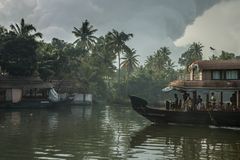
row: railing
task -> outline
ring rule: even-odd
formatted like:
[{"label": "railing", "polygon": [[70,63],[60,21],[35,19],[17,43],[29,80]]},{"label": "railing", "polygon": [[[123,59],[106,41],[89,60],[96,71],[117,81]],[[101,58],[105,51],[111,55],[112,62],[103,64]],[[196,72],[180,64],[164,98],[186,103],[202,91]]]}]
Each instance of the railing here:
[{"label": "railing", "polygon": [[178,80],[190,80],[190,74],[181,74],[178,76]]}]

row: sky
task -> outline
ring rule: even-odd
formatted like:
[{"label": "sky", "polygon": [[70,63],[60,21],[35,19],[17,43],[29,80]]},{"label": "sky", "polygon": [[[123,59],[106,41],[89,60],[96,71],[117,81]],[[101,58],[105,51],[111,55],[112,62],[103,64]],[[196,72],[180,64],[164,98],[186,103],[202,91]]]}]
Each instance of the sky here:
[{"label": "sky", "polygon": [[[178,59],[191,43],[196,42],[201,42],[204,46],[204,58],[206,59],[213,54],[219,55],[222,50],[233,52],[239,55],[240,51],[240,23],[239,19],[240,15],[240,0],[0,0],[0,25],[7,27],[11,24],[19,23],[21,18],[25,19],[26,23],[30,23],[34,25],[38,31],[43,33],[43,37],[46,42],[50,42],[53,37],[59,38],[71,43],[76,39],[72,33],[73,27],[81,27],[82,22],[86,19],[97,29],[96,36],[101,36],[114,29],[128,33],[133,33],[134,37],[128,42],[129,46],[135,49],[140,56],[140,60],[143,64],[147,56],[151,55],[158,49],[165,46],[169,48],[172,52],[171,58],[177,63]],[[215,52],[209,49],[210,46],[216,49]]]}]

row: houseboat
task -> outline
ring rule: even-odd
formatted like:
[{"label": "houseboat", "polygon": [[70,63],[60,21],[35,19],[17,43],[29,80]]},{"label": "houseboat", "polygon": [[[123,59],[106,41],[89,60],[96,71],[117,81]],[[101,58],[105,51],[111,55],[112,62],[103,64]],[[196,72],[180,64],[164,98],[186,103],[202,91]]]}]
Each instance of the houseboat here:
[{"label": "houseboat", "polygon": [[38,77],[18,77],[0,76],[0,109],[13,108],[37,108],[50,107],[60,103],[62,103],[58,95],[54,89],[52,84],[48,82],[44,82]]},{"label": "houseboat", "polygon": [[141,98],[134,96],[130,96],[132,106],[134,110],[154,123],[169,123],[186,124],[209,125],[221,126],[240,127],[240,60],[203,60],[194,62],[188,67],[190,74],[188,79],[172,81],[168,87],[164,88],[162,91],[173,92],[172,101],[166,101],[164,108],[159,108],[152,106],[148,106],[148,102]]},{"label": "houseboat", "polygon": [[93,96],[90,92],[89,94],[84,87],[85,85],[75,81],[71,80],[54,80],[50,82],[53,84],[57,91],[60,97],[60,99],[64,100],[68,98],[69,99],[71,99],[71,105],[75,106],[92,105],[93,101]]}]

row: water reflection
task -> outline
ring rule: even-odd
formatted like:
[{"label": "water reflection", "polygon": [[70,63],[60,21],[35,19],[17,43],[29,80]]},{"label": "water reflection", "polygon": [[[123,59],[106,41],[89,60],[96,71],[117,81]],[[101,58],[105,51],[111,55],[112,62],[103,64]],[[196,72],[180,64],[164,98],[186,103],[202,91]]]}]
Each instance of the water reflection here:
[{"label": "water reflection", "polygon": [[212,129],[205,127],[195,127],[177,126],[163,125],[159,126],[155,125],[151,125],[136,133],[132,138],[130,145],[129,159],[133,159],[137,158],[142,157],[153,159],[160,159],[158,158],[167,159],[190,159],[188,160],[197,159],[240,159],[240,134],[239,130]]},{"label": "water reflection", "polygon": [[0,159],[9,160],[48,159],[68,160],[91,159],[236,159],[240,159],[239,154],[240,139],[239,135],[240,131],[221,129],[215,129],[191,127],[169,126],[150,126],[148,121],[134,112],[130,107],[110,106],[101,105],[99,106],[67,106],[62,108],[49,110],[45,109],[37,110],[27,110],[9,111],[0,110]]}]

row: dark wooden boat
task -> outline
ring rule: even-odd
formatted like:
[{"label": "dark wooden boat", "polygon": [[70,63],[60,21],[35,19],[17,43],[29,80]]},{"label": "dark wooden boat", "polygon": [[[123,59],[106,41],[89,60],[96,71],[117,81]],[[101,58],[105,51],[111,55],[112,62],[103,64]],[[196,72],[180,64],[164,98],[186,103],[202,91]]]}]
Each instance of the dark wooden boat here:
[{"label": "dark wooden boat", "polygon": [[154,123],[173,123],[182,124],[205,125],[225,126],[234,127],[240,127],[240,60],[203,60],[193,62],[188,68],[189,76],[185,75],[170,83],[166,88],[162,89],[162,93],[166,92],[170,93],[174,91],[175,92],[168,96],[162,96],[162,101],[166,101],[166,107],[162,108],[163,109],[148,106],[147,100],[134,96],[130,96],[132,106],[134,110]]},{"label": "dark wooden boat", "polygon": [[148,106],[148,102],[145,100],[136,96],[128,96],[130,97],[132,106],[135,111],[152,122],[159,124],[164,124],[171,123],[182,124],[203,125],[227,126],[230,127],[240,127],[240,112],[236,111],[208,111],[210,110],[202,111],[190,111],[172,110],[162,109]]}]

